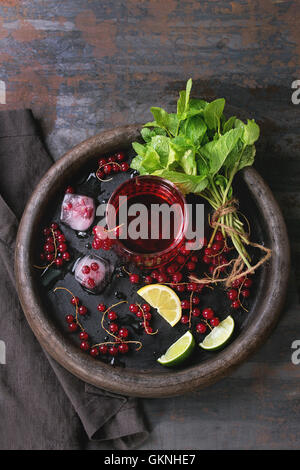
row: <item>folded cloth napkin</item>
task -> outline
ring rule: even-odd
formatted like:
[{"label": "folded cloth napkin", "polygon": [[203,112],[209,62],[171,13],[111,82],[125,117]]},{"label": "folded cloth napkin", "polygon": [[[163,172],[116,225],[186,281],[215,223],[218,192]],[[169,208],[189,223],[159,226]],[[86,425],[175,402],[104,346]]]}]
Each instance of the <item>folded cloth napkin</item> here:
[{"label": "folded cloth napkin", "polygon": [[[41,142],[37,126],[30,110],[0,111],[0,278],[0,339],[2,347],[2,357],[0,363],[0,449],[82,449],[91,447],[106,449],[124,449],[135,448],[147,438],[148,433],[138,399],[124,397],[104,391],[83,382],[64,369],[44,352],[29,327],[20,306],[15,288],[13,268],[15,239],[20,218],[27,200],[39,180],[53,162]],[[3,358],[3,344],[6,350]]]}]

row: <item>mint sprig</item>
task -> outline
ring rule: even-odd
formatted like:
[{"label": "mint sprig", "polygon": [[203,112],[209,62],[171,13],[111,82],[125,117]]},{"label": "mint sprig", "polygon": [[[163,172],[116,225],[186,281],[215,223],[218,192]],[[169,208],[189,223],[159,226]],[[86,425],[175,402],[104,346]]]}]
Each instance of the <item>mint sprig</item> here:
[{"label": "mint sprig", "polygon": [[[192,80],[188,79],[186,89],[180,92],[177,104],[177,113],[167,113],[164,109],[157,107],[152,107],[151,112],[155,120],[145,124],[141,132],[144,143],[133,142],[133,147],[137,154],[130,166],[141,174],[147,174],[158,175],[171,181],[177,185],[184,194],[195,193],[206,199],[216,211],[232,198],[232,183],[235,175],[240,169],[253,164],[255,156],[255,143],[259,137],[259,127],[254,120],[249,120],[245,123],[233,116],[226,120],[224,115],[225,99],[222,98],[209,102],[200,99],[190,98]],[[231,238],[233,243],[246,265],[251,268],[250,257],[246,250],[245,245],[247,238],[243,225],[236,212],[221,217],[220,223],[225,226],[233,228]]]}]

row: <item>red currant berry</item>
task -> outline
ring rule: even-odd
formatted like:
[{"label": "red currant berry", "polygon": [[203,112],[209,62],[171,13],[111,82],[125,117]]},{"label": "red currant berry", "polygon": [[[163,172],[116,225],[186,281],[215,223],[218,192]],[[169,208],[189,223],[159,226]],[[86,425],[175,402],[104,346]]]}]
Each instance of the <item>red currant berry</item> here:
[{"label": "red currant berry", "polygon": [[70,301],[72,305],[78,305],[79,303],[79,298],[77,297],[72,297]]},{"label": "red currant berry", "polygon": [[107,162],[105,158],[100,158],[98,161],[98,163],[99,167],[100,167],[104,166]]},{"label": "red currant berry", "polygon": [[198,307],[194,307],[192,310],[192,315],[196,317],[200,316],[201,312],[199,308]]},{"label": "red currant berry", "polygon": [[99,346],[99,350],[100,354],[104,355],[107,354],[108,349],[107,346],[108,345],[103,344]]},{"label": "red currant berry", "polygon": [[74,316],[70,314],[71,315],[66,315],[66,318],[65,316],[67,323],[69,323],[69,324],[74,322],[75,320]]},{"label": "red currant berry", "polygon": [[122,162],[121,165],[121,171],[124,172],[128,171],[129,167],[129,164],[126,162]]},{"label": "red currant berry", "polygon": [[64,261],[69,261],[71,257],[69,251],[68,253],[67,251],[63,253],[62,257]]},{"label": "red currant berry", "polygon": [[183,309],[189,309],[190,307],[190,303],[189,301],[185,299],[186,300],[182,300],[181,303],[182,310]]},{"label": "red currant berry", "polygon": [[211,263],[211,259],[208,255],[204,255],[202,259],[205,264],[209,264]]},{"label": "red currant berry", "polygon": [[144,317],[146,321],[150,321],[152,317],[152,316],[150,312],[148,312],[144,314]]},{"label": "red currant berry", "polygon": [[247,288],[251,287],[253,282],[250,278],[246,278],[243,284],[243,287]]},{"label": "red currant berry", "polygon": [[115,323],[111,323],[109,326],[109,330],[111,333],[115,333],[117,332],[119,328],[117,324]]},{"label": "red currant berry", "polygon": [[236,299],[237,299],[238,295],[238,294],[237,290],[233,289],[230,289],[227,293],[227,297],[232,301]]},{"label": "red currant berry", "polygon": [[181,272],[178,272],[174,274],[173,273],[172,280],[175,283],[180,283],[182,280],[183,276]]},{"label": "red currant berry", "polygon": [[58,242],[62,243],[66,241],[65,235],[64,234],[60,234],[57,239],[58,239]]},{"label": "red currant berry", "polygon": [[207,308],[205,308],[202,312],[202,316],[206,319],[210,319],[214,317],[214,311],[209,307]]},{"label": "red currant berry", "polygon": [[195,263],[191,261],[187,263],[187,269],[190,271],[194,271],[196,268],[196,263]]},{"label": "red currant berry", "polygon": [[[146,332],[149,334],[150,334],[154,331],[153,330],[149,325],[149,323],[146,328]],[[147,321],[146,323],[148,323]]]},{"label": "red currant berry", "polygon": [[105,304],[101,303],[97,306],[98,311],[103,312],[107,309],[106,308]]},{"label": "red currant berry", "polygon": [[168,279],[166,275],[167,274],[162,273],[158,275],[157,279],[158,283],[162,283],[160,284],[166,283]]},{"label": "red currant berry", "polygon": [[150,312],[151,307],[147,304],[142,304],[142,310],[147,313],[148,312]]},{"label": "red currant berry", "polygon": [[99,351],[98,348],[94,347],[95,348],[91,348],[90,351],[90,355],[94,357],[98,356],[99,355]]},{"label": "red currant berry", "polygon": [[188,315],[182,315],[181,319],[181,323],[186,324],[189,322],[189,318]]},{"label": "red currant berry", "polygon": [[136,313],[140,310],[139,309],[138,305],[134,304],[130,304],[129,307],[130,312],[135,313]]},{"label": "red currant berry", "polygon": [[212,248],[211,246],[212,251],[214,254],[220,252],[222,249],[222,244],[219,242],[215,242],[217,243],[213,243]]},{"label": "red currant berry", "polygon": [[121,354],[125,354],[128,353],[129,349],[129,348],[128,344],[124,343],[122,343],[118,346],[118,350]]},{"label": "red currant berry", "polygon": [[86,265],[82,267],[82,273],[85,274],[89,274],[90,272],[90,267]]},{"label": "red currant berry", "polygon": [[102,248],[102,244],[103,244],[102,240],[99,239],[95,237],[92,242],[92,247],[96,250],[100,250],[98,249]]},{"label": "red currant berry", "polygon": [[46,253],[50,253],[54,252],[55,248],[53,243],[48,243],[44,245],[44,250]]},{"label": "red currant berry", "polygon": [[111,165],[106,164],[103,169],[104,173],[107,175],[109,175],[110,174],[112,170]]},{"label": "red currant berry", "polygon": [[71,186],[69,186],[67,187],[65,192],[68,194],[74,194],[75,192],[74,188]]},{"label": "red currant berry", "polygon": [[202,323],[198,323],[196,326],[196,331],[201,334],[204,334],[205,333],[207,329],[206,325],[205,325]]},{"label": "red currant berry", "polygon": [[220,321],[219,318],[215,317],[213,317],[210,321],[211,326],[215,327],[219,325]]},{"label": "red currant berry", "polygon": [[248,289],[243,289],[241,290],[241,294],[244,298],[248,298],[250,295],[250,290]]},{"label": "red currant berry", "polygon": [[87,340],[89,336],[88,335],[85,331],[81,331],[79,335],[79,338],[82,340]]},{"label": "red currant berry", "polygon": [[82,306],[79,306],[78,311],[80,315],[86,315],[87,311],[87,307],[83,306],[85,305],[80,305]]},{"label": "red currant berry", "polygon": [[129,279],[132,284],[136,284],[139,283],[139,275],[137,274],[131,274],[129,277]]},{"label": "red currant berry", "polygon": [[195,283],[190,283],[187,285],[187,289],[192,292],[196,292],[198,287],[197,288],[197,283],[193,282]]},{"label": "red currant berry", "polygon": [[176,286],[176,290],[180,293],[181,293],[185,292],[186,288],[187,287],[183,284],[180,284]]},{"label": "red currant berry", "polygon": [[126,158],[124,152],[117,152],[115,156],[117,161],[119,162],[123,162],[125,159]]},{"label": "red currant berry", "polygon": [[223,239],[223,236],[221,232],[217,232],[215,236],[215,240],[217,241],[221,241],[222,243]]},{"label": "red currant berry", "polygon": [[236,309],[240,308],[240,301],[237,299],[238,300],[234,300],[231,305],[232,308]]},{"label": "red currant berry", "polygon": [[207,247],[206,249],[205,247],[204,253],[205,255],[210,257],[211,255],[212,257],[213,253],[212,249]]},{"label": "red currant berry", "polygon": [[192,304],[194,305],[198,305],[200,302],[200,298],[197,296],[193,296],[192,300]]},{"label": "red currant berry", "polygon": [[170,275],[175,274],[179,267],[177,263],[172,263],[171,265],[167,267],[167,273]]},{"label": "red currant berry", "polygon": [[136,311],[136,315],[138,318],[142,318],[143,317],[143,313],[139,308],[137,312]]},{"label": "red currant berry", "polygon": [[191,261],[194,263],[197,263],[198,261],[198,257],[195,255],[191,257]]},{"label": "red currant berry", "polygon": [[67,245],[64,243],[60,243],[58,246],[58,251],[62,253],[66,251],[67,251]]},{"label": "red currant berry", "polygon": [[56,266],[61,267],[63,264],[63,259],[59,258],[57,258],[56,260],[55,258],[54,264],[55,262]]},{"label": "red currant berry", "polygon": [[118,353],[118,347],[116,346],[110,346],[108,349],[108,353],[112,356],[116,356]]},{"label": "red currant berry", "polygon": [[111,163],[116,161],[116,159],[115,155],[112,155],[108,157],[107,161]]},{"label": "red currant berry", "polygon": [[87,284],[89,288],[94,288],[95,286],[95,282],[93,278],[88,278],[87,280]]},{"label": "red currant berry", "polygon": [[179,265],[181,265],[185,263],[185,257],[183,255],[179,255],[176,257],[176,261],[177,261]]},{"label": "red currant berry", "polygon": [[104,240],[103,241],[102,246],[103,250],[108,251],[111,249],[112,245],[112,240],[108,238]]},{"label": "red currant berry", "polygon": [[153,280],[151,276],[147,275],[149,276],[145,276],[144,280],[145,284],[152,284],[154,280]]},{"label": "red currant berry", "polygon": [[69,322],[68,327],[71,332],[75,332],[78,328],[78,327],[77,323],[73,322],[71,323],[70,324]]},{"label": "red currant berry", "polygon": [[127,328],[122,327],[119,331],[118,333],[119,337],[123,338],[127,338],[129,334],[129,332]]},{"label": "red currant berry", "polygon": [[97,271],[99,270],[99,266],[98,263],[94,262],[92,262],[90,267],[93,271]]},{"label": "red currant berry", "polygon": [[117,319],[117,315],[115,311],[111,310],[113,311],[109,311],[107,315],[108,319],[111,321],[113,321]]},{"label": "red currant berry", "polygon": [[80,348],[85,351],[89,350],[90,346],[88,342],[86,341],[82,341],[80,345]]},{"label": "red currant berry", "polygon": [[179,251],[180,251],[181,254],[185,256],[188,256],[190,253],[190,249],[189,251],[186,247],[185,249],[185,246],[182,246]]},{"label": "red currant berry", "polygon": [[51,229],[53,230],[57,230],[58,228],[58,224],[56,223],[52,223],[50,226]]},{"label": "red currant berry", "polygon": [[50,228],[46,227],[43,229],[43,233],[46,238],[48,236],[51,235],[51,231]]}]

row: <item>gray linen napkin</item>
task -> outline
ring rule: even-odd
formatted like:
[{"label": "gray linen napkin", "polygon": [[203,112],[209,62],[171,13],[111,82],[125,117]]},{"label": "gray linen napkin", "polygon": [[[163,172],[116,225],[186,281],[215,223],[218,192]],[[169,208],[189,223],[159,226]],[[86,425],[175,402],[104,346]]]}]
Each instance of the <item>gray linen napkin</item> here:
[{"label": "gray linen napkin", "polygon": [[15,288],[15,283],[13,270],[14,246],[19,221],[28,198],[39,180],[53,162],[46,151],[39,137],[38,128],[30,110],[0,111],[0,300],[0,340],[6,347],[5,364],[0,364],[0,449],[87,449],[93,439],[93,448],[112,449],[126,449],[138,447],[148,436],[144,418],[137,399],[119,396],[86,384],[65,370],[44,352],[29,327],[20,306]]}]

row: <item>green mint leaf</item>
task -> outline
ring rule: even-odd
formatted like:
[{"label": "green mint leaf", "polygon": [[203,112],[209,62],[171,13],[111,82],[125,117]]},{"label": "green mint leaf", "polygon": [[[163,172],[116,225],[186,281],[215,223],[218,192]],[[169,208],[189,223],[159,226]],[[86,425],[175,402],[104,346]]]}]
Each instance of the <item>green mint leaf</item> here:
[{"label": "green mint leaf", "polygon": [[166,131],[167,133],[175,136],[177,131],[178,122],[177,115],[175,114],[169,114],[164,110],[162,108],[156,107],[151,107],[151,112],[153,115],[155,119],[156,125],[157,125]]},{"label": "green mint leaf", "polygon": [[186,86],[186,90],[180,92],[179,95],[180,96],[177,103],[177,115],[180,120],[184,119],[185,117],[185,113],[187,112],[192,84],[192,79],[188,79]]},{"label": "green mint leaf", "polygon": [[184,194],[195,193],[200,193],[207,187],[208,183],[208,179],[204,177],[195,175],[189,175],[175,171],[162,170],[154,173],[168,180],[175,184]]},{"label": "green mint leaf", "polygon": [[147,148],[146,145],[143,145],[137,142],[133,142],[132,145],[132,146],[135,151],[139,156],[144,157],[146,153]]},{"label": "green mint leaf", "polygon": [[205,121],[205,122],[210,130],[211,129],[219,130],[220,126],[220,121],[224,108],[225,104],[225,100],[224,98],[220,98],[208,103],[203,112]]},{"label": "green mint leaf", "polygon": [[223,134],[224,134],[233,128],[236,120],[236,118],[237,117],[233,116],[231,117],[224,123],[223,128]]},{"label": "green mint leaf", "polygon": [[186,136],[193,144],[193,145],[198,146],[200,145],[206,132],[207,128],[207,127],[204,121],[201,116],[197,115],[194,116],[187,119],[183,122],[183,125],[180,130],[180,134],[182,134]]},{"label": "green mint leaf", "polygon": [[243,129],[232,129],[225,134],[220,136],[217,140],[212,141],[208,143],[203,147],[202,147],[200,152],[206,159],[209,163],[210,173],[211,175],[215,175],[221,168],[226,158],[236,145],[238,141],[241,137],[243,133]]}]

